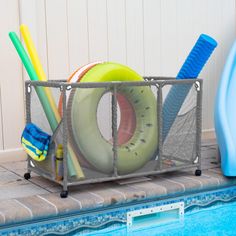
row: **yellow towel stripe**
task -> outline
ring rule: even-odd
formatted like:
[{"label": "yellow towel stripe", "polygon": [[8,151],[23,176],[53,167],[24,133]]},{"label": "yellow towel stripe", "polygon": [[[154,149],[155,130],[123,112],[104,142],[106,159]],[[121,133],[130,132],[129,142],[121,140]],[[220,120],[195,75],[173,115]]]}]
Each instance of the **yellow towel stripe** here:
[{"label": "yellow towel stripe", "polygon": [[23,142],[22,145],[25,150],[29,155],[31,157],[35,160],[38,161],[43,161],[44,160],[46,156],[45,155],[41,155],[39,156],[34,153],[34,152],[29,149],[28,148]]},{"label": "yellow towel stripe", "polygon": [[24,144],[31,147],[35,149],[37,155],[41,155],[42,153],[43,152],[38,149],[33,145],[31,144],[33,143],[31,143],[23,137],[22,138],[22,144]]}]

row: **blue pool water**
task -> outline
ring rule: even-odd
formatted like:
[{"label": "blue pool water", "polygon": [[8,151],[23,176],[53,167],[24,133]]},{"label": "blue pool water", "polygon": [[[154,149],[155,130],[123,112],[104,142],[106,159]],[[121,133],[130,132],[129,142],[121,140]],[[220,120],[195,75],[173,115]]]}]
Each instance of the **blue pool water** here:
[{"label": "blue pool water", "polygon": [[[110,236],[123,236],[127,235],[132,236],[142,236],[146,235],[151,236],[157,235],[166,236],[184,236],[211,235],[215,236],[228,235],[236,235],[236,202],[231,203],[223,204],[210,207],[198,211],[186,212],[183,222],[177,222],[159,226],[154,226],[150,227],[128,232],[126,226],[124,225],[114,228],[108,228],[92,232],[86,235],[93,236],[103,235]],[[79,235],[78,233],[74,235]]]}]

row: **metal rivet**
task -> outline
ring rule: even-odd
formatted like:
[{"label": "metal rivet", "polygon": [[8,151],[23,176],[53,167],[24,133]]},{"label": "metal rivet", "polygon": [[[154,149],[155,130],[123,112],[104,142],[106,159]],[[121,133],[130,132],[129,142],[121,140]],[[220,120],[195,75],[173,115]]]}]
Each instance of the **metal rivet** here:
[{"label": "metal rivet", "polygon": [[70,85],[66,87],[67,90],[71,90],[72,88],[72,86]]},{"label": "metal rivet", "polygon": [[27,92],[30,93],[31,93],[31,87],[30,83],[27,87]]}]

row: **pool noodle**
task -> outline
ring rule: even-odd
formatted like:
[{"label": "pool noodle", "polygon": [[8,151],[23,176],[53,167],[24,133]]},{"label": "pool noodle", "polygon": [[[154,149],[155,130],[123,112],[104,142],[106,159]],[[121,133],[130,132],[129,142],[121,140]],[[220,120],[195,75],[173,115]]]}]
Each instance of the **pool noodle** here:
[{"label": "pool noodle", "polygon": [[[39,58],[38,55],[37,51],[35,47],[31,36],[28,27],[23,24],[20,26],[20,30],[22,35],[32,63],[39,80],[43,81],[47,81],[47,78]],[[44,89],[50,105],[53,112],[57,121],[57,125],[58,125],[61,119],[59,112],[57,107],[50,89],[45,87]],[[68,154],[72,161],[75,169],[78,174],[81,177],[85,177],[74,152],[72,148],[71,147],[70,143],[68,143]]]},{"label": "pool noodle", "polygon": [[[177,75],[177,79],[182,79],[197,78],[202,69],[212,53],[217,45],[217,43],[214,39],[207,35],[201,34],[196,43],[189,54]],[[180,85],[173,85],[170,90],[164,102],[163,107],[163,129],[162,136],[164,141],[168,134],[171,127],[174,122],[177,115],[181,108],[188,93],[192,86],[193,85],[184,84]]]},{"label": "pool noodle", "polygon": [[[32,81],[37,81],[38,79],[38,77],[27,54],[24,49],[24,48],[15,32],[11,32],[10,31],[9,36],[19,55],[24,65],[29,76]],[[52,111],[49,103],[44,90],[43,89],[39,87],[35,87],[35,89],[36,91],[43,108],[47,118],[50,126],[53,131],[55,130],[58,124],[57,125],[57,121]],[[71,168],[71,173],[72,175],[76,175],[76,172],[74,171],[72,165]]]},{"label": "pool noodle", "polygon": [[[43,81],[47,81],[47,78],[39,58],[38,55],[37,51],[35,47],[28,28],[27,26],[22,24],[20,27],[20,30],[22,34],[23,38],[34,68],[39,79],[39,80]],[[61,119],[61,117],[58,110],[52,94],[50,88],[44,88],[45,90],[46,95],[48,99],[57,121],[57,123],[59,123]],[[72,145],[68,144],[68,150],[69,155],[71,158],[77,173],[80,173],[80,176],[83,177],[82,170],[77,160],[75,153],[74,153],[72,148],[69,147],[70,146]]]},{"label": "pool noodle", "polygon": [[[28,28],[27,26],[22,24],[20,27],[20,30],[24,40],[27,50],[34,68],[34,70],[35,70],[39,80],[43,81],[47,81],[47,78],[42,66],[42,65],[39,59],[36,48],[35,47]],[[56,104],[54,100],[50,89],[45,87],[44,90],[45,88],[46,97],[47,95],[51,107],[56,118],[58,123],[60,122],[61,118],[58,111]]]},{"label": "pool noodle", "polygon": [[[29,76],[32,81],[37,81],[38,79],[38,77],[32,65],[30,60],[21,43],[18,37],[15,32],[11,32],[10,31],[9,36],[19,55],[24,65]],[[44,111],[49,122],[49,124],[52,130],[55,130],[57,126],[57,122],[55,117],[52,111],[49,103],[48,103],[46,95],[44,90],[40,88],[36,88],[36,91],[41,102],[43,106]]]},{"label": "pool noodle", "polygon": [[[24,65],[29,76],[32,81],[37,81],[38,77],[27,54],[24,49],[24,48],[15,32],[11,32],[10,31],[9,36]],[[55,130],[58,124],[47,98],[45,92],[42,88],[38,87],[35,88],[35,89],[39,98],[47,118],[50,126],[53,131]],[[68,158],[68,165],[71,177],[72,176],[76,176],[76,172],[74,168],[70,158]],[[82,174],[81,178],[82,176],[83,178],[83,172]]]}]

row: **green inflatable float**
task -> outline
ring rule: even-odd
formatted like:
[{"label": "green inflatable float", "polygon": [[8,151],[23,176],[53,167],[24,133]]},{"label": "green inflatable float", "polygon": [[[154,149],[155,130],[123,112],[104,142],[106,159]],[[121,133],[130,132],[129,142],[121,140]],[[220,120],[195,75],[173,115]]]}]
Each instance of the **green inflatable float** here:
[{"label": "green inflatable float", "polygon": [[[97,110],[98,104],[102,96],[110,90],[103,88],[87,88],[85,89],[77,89],[70,95],[71,105],[69,111],[69,125],[75,145],[75,149],[92,165],[94,169],[104,173],[109,174],[113,172],[113,144],[103,137],[99,129],[97,121]],[[150,160],[151,160],[157,149],[157,118],[156,99],[149,86],[122,86],[117,88],[117,92],[125,97],[133,107],[135,113],[136,125],[135,130],[131,138],[125,143],[118,146],[117,168],[118,174],[126,174],[131,173],[141,168]],[[143,81],[143,78],[126,66],[115,63],[106,62],[94,66],[81,78],[80,82],[100,82],[123,81]]]}]

